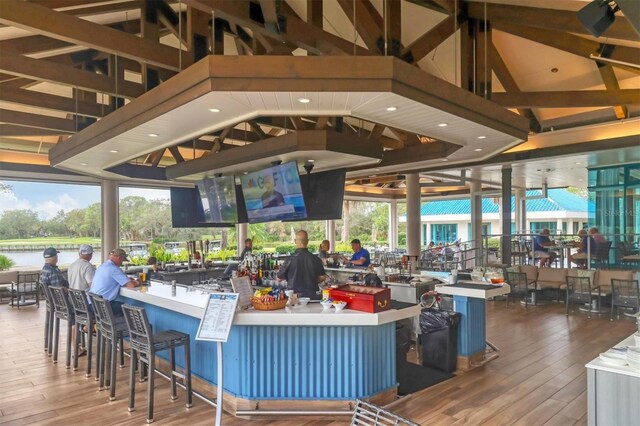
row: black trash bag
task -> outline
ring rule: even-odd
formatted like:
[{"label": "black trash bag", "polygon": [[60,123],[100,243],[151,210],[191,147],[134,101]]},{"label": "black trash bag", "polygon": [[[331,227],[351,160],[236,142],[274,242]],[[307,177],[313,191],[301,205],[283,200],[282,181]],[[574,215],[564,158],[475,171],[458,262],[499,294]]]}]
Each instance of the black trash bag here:
[{"label": "black trash bag", "polygon": [[381,279],[379,278],[377,274],[373,273],[369,273],[365,275],[364,279],[364,283],[366,286],[381,287],[383,286]]},{"label": "black trash bag", "polygon": [[420,316],[420,325],[422,334],[425,335],[451,327],[457,327],[460,315],[455,312],[433,309],[424,309]]}]

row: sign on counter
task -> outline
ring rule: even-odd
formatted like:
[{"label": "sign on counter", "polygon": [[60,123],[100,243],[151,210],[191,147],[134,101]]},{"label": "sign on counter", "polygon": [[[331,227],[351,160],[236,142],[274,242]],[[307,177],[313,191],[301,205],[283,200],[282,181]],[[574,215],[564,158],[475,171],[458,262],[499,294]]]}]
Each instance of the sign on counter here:
[{"label": "sign on counter", "polygon": [[251,302],[251,298],[253,294],[253,291],[249,277],[245,276],[232,278],[231,279],[232,286],[235,293],[238,293],[239,297],[238,303],[241,309],[247,309],[252,306]]},{"label": "sign on counter", "polygon": [[200,340],[222,342],[226,342],[230,331],[236,310],[239,295],[236,293],[212,293],[209,300],[204,314],[201,320],[195,340]]}]

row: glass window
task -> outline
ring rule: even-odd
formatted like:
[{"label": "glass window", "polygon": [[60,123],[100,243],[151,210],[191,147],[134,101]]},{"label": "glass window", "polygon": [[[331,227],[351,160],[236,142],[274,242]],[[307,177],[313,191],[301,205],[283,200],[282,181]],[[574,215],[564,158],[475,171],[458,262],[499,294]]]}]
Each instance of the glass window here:
[{"label": "glass window", "polygon": [[628,175],[627,184],[633,184],[640,183],[640,166],[637,166],[633,165],[635,166],[630,166],[628,169]]},{"label": "glass window", "polygon": [[620,185],[624,183],[625,178],[624,167],[614,167],[612,168],[607,168],[601,169],[589,170],[588,179],[588,183],[589,187],[600,186],[609,186]]},{"label": "glass window", "polygon": [[557,222],[530,222],[530,229],[533,234],[537,234],[538,233],[543,229],[549,229],[549,230],[551,234],[555,234],[557,231]]},{"label": "glass window", "polygon": [[[491,230],[491,223],[483,223],[482,226],[482,235],[485,236],[490,235],[492,231]],[[469,236],[468,240],[472,240],[471,229],[471,223],[467,223],[467,235]],[[515,225],[516,224],[512,223],[512,233],[515,226]]]},{"label": "glass window", "polygon": [[431,240],[437,243],[449,243],[454,242],[457,238],[457,224],[431,224]]}]

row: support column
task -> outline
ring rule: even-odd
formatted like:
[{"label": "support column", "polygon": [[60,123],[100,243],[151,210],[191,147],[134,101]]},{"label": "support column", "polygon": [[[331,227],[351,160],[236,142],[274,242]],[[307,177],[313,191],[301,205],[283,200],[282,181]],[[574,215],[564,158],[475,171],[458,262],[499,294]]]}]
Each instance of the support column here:
[{"label": "support column", "polygon": [[335,220],[327,220],[325,223],[325,238],[329,241],[330,245],[330,251],[336,251],[335,240]]},{"label": "support column", "polygon": [[101,249],[103,263],[107,259],[109,251],[119,246],[119,188],[116,181],[107,180],[103,180],[101,184],[101,222],[102,226],[101,233],[102,236],[101,241],[102,248]]},{"label": "support column", "polygon": [[388,238],[388,243],[389,251],[394,251],[397,249],[398,241],[398,225],[397,204],[397,200],[393,200],[389,203]]},{"label": "support column", "polygon": [[561,219],[557,219],[557,229],[556,233],[559,234],[563,233],[563,220]]},{"label": "support column", "polygon": [[420,200],[421,196],[419,180],[419,175],[416,173],[406,175],[406,194],[407,216],[407,254],[410,256],[420,256]]},{"label": "support column", "polygon": [[245,224],[238,224],[236,225],[237,247],[237,256],[240,256],[244,248],[244,242],[247,237],[248,231],[248,224],[244,223]]},{"label": "support column", "polygon": [[527,230],[526,223],[526,189],[519,189],[515,191],[515,223],[516,233],[520,234],[525,232]]},{"label": "support column", "polygon": [[471,212],[471,236],[470,234],[471,247],[475,249],[474,257],[476,258],[475,262],[477,266],[482,265],[482,258],[484,254],[482,248],[483,243],[482,232],[482,188],[480,180],[477,178],[470,182]]},{"label": "support column", "polygon": [[511,205],[512,183],[512,168],[502,168],[502,176],[501,203],[502,207],[501,226],[501,255],[502,263],[511,266],[511,216],[512,210]]}]

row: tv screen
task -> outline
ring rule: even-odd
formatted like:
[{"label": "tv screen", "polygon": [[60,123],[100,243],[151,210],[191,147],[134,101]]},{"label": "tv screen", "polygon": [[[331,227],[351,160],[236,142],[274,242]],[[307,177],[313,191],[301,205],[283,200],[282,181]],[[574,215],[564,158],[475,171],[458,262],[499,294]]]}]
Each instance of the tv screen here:
[{"label": "tv screen", "polygon": [[204,211],[200,197],[199,190],[195,188],[170,187],[171,201],[172,228],[187,228],[210,227],[228,227],[233,225],[225,223],[215,223],[207,222],[205,218]]},{"label": "tv screen", "polygon": [[306,211],[296,162],[289,162],[241,176],[241,182],[242,190],[248,215],[249,223],[256,223],[283,220],[298,220],[306,218]]},{"label": "tv screen", "polygon": [[306,220],[324,220],[341,219],[343,205],[346,174],[346,168],[301,175],[300,178],[307,215]]},{"label": "tv screen", "polygon": [[205,222],[218,223],[225,223],[234,224],[238,222],[238,214],[236,200],[235,176],[221,176],[223,177],[206,178],[196,183],[199,191],[204,213]]}]

